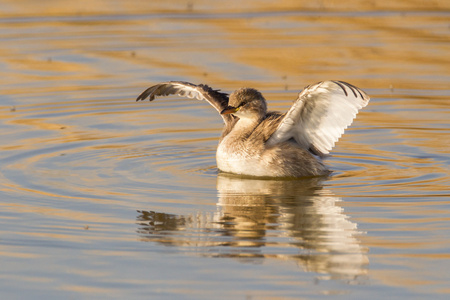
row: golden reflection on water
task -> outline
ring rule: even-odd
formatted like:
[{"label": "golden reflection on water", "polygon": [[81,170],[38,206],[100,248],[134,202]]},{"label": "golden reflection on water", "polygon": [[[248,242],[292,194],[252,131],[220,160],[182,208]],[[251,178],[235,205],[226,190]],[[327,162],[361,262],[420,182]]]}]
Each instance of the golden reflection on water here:
[{"label": "golden reflection on water", "polygon": [[[159,1],[140,9],[132,5],[124,5],[123,15],[135,13],[137,9],[141,15],[136,18],[120,18],[92,23],[80,18],[85,14],[108,15],[108,7],[94,1],[89,9],[80,9],[78,5],[66,3],[62,5],[53,1],[51,6],[42,6],[27,2],[28,10],[44,19],[36,21],[45,28],[55,28],[38,33],[36,38],[19,39],[24,33],[15,23],[4,25],[14,39],[18,39],[20,58],[15,55],[15,49],[3,54],[6,70],[16,75],[22,73],[23,78],[14,79],[30,81],[40,80],[60,82],[51,86],[54,91],[61,91],[85,88],[88,79],[95,80],[97,86],[105,84],[118,75],[108,68],[107,61],[115,62],[120,71],[127,71],[132,66],[141,73],[145,69],[152,73],[164,68],[166,77],[171,74],[176,78],[187,77],[236,88],[244,82],[261,87],[288,87],[296,90],[307,84],[324,79],[350,78],[356,86],[376,88],[414,88],[420,84],[407,74],[419,72],[423,75],[434,75],[423,65],[432,64],[439,68],[444,68],[448,63],[447,31],[427,30],[429,22],[445,22],[445,15],[427,16],[396,13],[351,15],[347,16],[328,14],[326,8],[339,12],[341,7],[356,7],[361,11],[372,10],[374,4],[353,3],[349,1],[339,6],[327,1],[323,2],[324,16],[304,14],[288,15],[293,11],[298,11],[307,4],[299,5],[292,1],[275,5],[286,14],[258,15],[246,18],[239,15],[216,14],[221,10],[218,6],[208,8],[216,13],[212,15],[193,14],[193,18],[158,17],[161,12],[185,13],[185,0],[168,4]],[[54,22],[51,15],[78,15],[74,20]],[[20,14],[19,4],[8,1],[11,11],[2,16]],[[431,57],[423,48],[424,42],[437,44]],[[231,66],[218,72],[210,66],[225,61]],[[446,3],[438,2],[428,3],[428,9],[442,10]],[[29,46],[42,50],[39,55],[23,53]],[[427,84],[445,88],[447,82],[431,81]],[[273,11],[267,3],[255,11]],[[412,28],[407,25],[420,22],[425,25]],[[111,39],[116,40],[120,47],[110,46]],[[27,91],[7,90],[7,95]],[[382,6],[388,9],[391,2],[382,1]],[[46,83],[36,88],[47,92]],[[405,4],[392,5],[399,10]],[[360,42],[368,35],[372,36],[364,43]],[[413,8],[418,9],[421,5],[418,1]],[[379,72],[386,76],[370,76]],[[205,7],[199,3],[199,13]],[[251,7],[256,4],[251,1],[247,5]],[[147,19],[145,14],[149,14],[153,18]],[[233,68],[239,68],[241,72],[236,72]],[[239,74],[248,76],[241,79]],[[167,10],[161,10],[167,4]]]},{"label": "golden reflection on water", "polygon": [[[185,284],[175,296],[195,294],[189,284],[205,287],[201,279],[172,278],[181,270],[196,271],[185,262],[209,256],[225,258],[223,265],[216,266],[217,260],[197,260],[195,268],[237,275],[216,283],[207,278],[210,294],[232,290],[248,296],[298,298],[297,286],[309,292],[317,286],[321,294],[346,293],[355,298],[365,297],[376,289],[411,298],[421,289],[432,296],[447,293],[449,224],[448,115],[449,44],[448,39],[448,1],[297,1],[257,2],[161,1],[91,2],[44,1],[1,1],[0,5],[0,75],[3,84],[0,97],[1,154],[0,163],[0,257],[4,257],[1,296],[8,288],[26,282],[32,294],[43,289],[74,292],[74,298],[116,293],[126,299],[133,290],[174,292],[166,283]],[[216,174],[214,155],[222,120],[205,103],[185,99],[166,98],[150,103],[134,103],[135,97],[151,83],[175,79],[204,83],[228,92],[245,85],[260,88],[272,108],[286,111],[303,86],[325,79],[343,79],[363,88],[372,96],[371,104],[359,114],[354,124],[341,139],[328,162],[336,173],[325,182],[252,180]],[[324,279],[337,279],[360,284],[367,275],[370,287],[347,285],[329,289],[308,282],[318,273]],[[251,278],[261,281],[267,295],[259,294],[249,286],[238,287]],[[174,248],[186,255],[170,266],[166,250]],[[156,278],[148,279],[148,270],[166,270]],[[242,262],[262,263],[263,267],[255,271]],[[125,269],[130,275],[145,268],[145,273],[124,279]],[[295,269],[294,277],[283,277],[292,264]],[[288,262],[278,269],[269,263]],[[297,265],[308,272],[303,277]]]},{"label": "golden reflection on water", "polygon": [[294,261],[307,271],[319,273],[337,279],[355,280],[359,276],[367,273],[368,258],[366,254],[367,250],[363,247],[358,239],[359,232],[355,223],[351,222],[337,203],[342,200],[320,187],[320,179],[288,180],[268,180],[246,179],[241,177],[220,173],[217,178],[218,200],[218,211],[213,215],[201,215],[179,216],[160,212],[140,211],[137,220],[139,227],[138,231],[144,240],[158,242],[168,246],[193,247],[203,255],[217,257],[230,257],[248,260],[266,258],[274,258]]}]

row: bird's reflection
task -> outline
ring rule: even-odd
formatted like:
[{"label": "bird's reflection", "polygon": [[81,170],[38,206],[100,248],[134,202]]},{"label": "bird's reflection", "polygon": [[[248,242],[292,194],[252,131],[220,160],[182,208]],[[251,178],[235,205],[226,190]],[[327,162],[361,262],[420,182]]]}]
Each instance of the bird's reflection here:
[{"label": "bird's reflection", "polygon": [[357,225],[350,221],[338,204],[341,200],[322,187],[320,178],[288,180],[276,180],[244,178],[227,174],[219,174],[217,184],[219,199],[216,213],[200,213],[184,216],[151,211],[140,211],[137,219],[139,225],[138,232],[142,240],[153,241],[172,246],[192,247],[203,255],[240,258],[246,261],[257,262],[269,257],[295,261],[306,270],[323,274],[327,277],[352,280],[367,272],[368,259],[366,254],[367,250],[362,247],[357,237],[361,233],[357,231]]}]

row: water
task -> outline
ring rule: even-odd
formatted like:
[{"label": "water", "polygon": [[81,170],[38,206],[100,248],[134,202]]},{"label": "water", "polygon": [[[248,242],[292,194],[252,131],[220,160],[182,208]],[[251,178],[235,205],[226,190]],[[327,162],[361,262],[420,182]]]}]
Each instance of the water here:
[{"label": "water", "polygon": [[[244,2],[211,3],[200,1],[130,1],[108,5],[100,1],[84,3],[13,1],[0,2],[0,78],[0,148],[0,294],[2,299],[85,299],[89,298],[216,299],[382,298],[399,299],[448,298],[450,281],[449,102],[449,5],[443,1],[412,4],[384,2],[363,5],[345,1],[337,5],[330,1],[270,3]],[[337,145],[327,163],[334,172],[329,178],[286,180],[254,180],[217,173],[214,154],[223,122],[205,102],[168,96],[151,103],[133,101],[149,85],[167,80],[183,80],[207,84],[228,92],[245,85],[261,89],[273,110],[287,110],[303,86],[325,79],[342,79],[364,89],[372,99]]]}]

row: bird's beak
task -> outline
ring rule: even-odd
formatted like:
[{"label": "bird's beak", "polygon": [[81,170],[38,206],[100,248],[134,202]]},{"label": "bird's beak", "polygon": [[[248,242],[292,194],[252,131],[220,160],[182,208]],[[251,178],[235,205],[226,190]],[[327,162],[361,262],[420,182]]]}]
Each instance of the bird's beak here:
[{"label": "bird's beak", "polygon": [[236,107],[228,106],[219,113],[223,115],[232,114],[238,111],[239,109],[239,107]]}]

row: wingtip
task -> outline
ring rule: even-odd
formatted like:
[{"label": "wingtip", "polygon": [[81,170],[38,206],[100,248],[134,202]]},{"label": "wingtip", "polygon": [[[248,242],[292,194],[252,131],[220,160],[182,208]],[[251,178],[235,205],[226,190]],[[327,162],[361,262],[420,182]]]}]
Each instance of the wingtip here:
[{"label": "wingtip", "polygon": [[142,100],[144,100],[146,97],[144,95],[146,91],[145,91],[140,94],[139,95],[136,99],[136,102]]},{"label": "wingtip", "polygon": [[355,97],[358,97],[358,94],[361,98],[361,99],[365,101],[364,105],[365,107],[368,103],[370,99],[370,98],[367,93],[366,93],[361,89],[347,82],[342,81],[338,80],[332,80],[332,82],[336,84],[342,89],[346,96],[348,95],[348,94],[345,87],[348,87]]},{"label": "wingtip", "polygon": [[149,101],[153,101],[155,98],[155,96],[151,94],[149,96],[148,91],[149,90],[147,90],[142,93],[136,98],[136,102],[140,101],[144,101],[148,96]]}]

